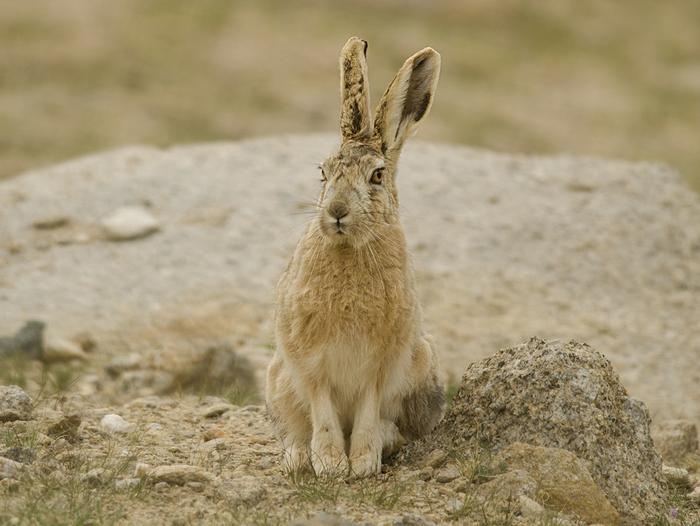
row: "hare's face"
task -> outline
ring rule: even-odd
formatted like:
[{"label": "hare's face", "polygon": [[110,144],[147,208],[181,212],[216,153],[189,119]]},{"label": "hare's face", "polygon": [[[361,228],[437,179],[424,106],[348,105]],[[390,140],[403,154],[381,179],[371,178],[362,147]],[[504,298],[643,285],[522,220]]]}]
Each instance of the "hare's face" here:
[{"label": "hare's face", "polygon": [[343,145],[338,152],[327,159],[321,167],[322,189],[319,199],[318,218],[320,229],[327,238],[336,243],[359,246],[373,239],[382,237],[382,227],[398,222],[398,205],[393,180],[391,165],[377,149],[365,143],[348,142]]},{"label": "hare's face", "polygon": [[413,133],[430,109],[437,85],[440,68],[440,55],[431,48],[425,48],[407,59],[387,88],[374,114],[370,110],[369,91],[366,60],[367,42],[353,36],[345,43],[340,56],[340,82],[341,100],[340,123],[342,144],[338,152],[327,159],[322,166],[323,186],[319,200],[319,228],[327,238],[339,244],[360,246],[370,241],[383,239],[382,229],[398,222],[398,203],[395,182],[395,169],[404,140]]}]

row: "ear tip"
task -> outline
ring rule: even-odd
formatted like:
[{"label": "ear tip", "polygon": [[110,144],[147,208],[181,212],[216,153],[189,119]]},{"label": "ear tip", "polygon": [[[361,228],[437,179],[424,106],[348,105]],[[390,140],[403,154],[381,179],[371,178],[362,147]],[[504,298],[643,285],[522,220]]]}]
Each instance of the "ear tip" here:
[{"label": "ear tip", "polygon": [[368,46],[367,41],[356,36],[351,36],[346,42],[344,46],[343,47],[344,49],[348,49],[355,46],[359,44],[363,49],[366,54],[367,44]]}]

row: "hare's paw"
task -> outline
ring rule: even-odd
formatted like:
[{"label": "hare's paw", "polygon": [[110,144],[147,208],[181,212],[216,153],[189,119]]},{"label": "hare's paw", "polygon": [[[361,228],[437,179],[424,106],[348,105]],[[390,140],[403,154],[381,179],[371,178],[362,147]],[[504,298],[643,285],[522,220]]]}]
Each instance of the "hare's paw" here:
[{"label": "hare's paw", "polygon": [[290,473],[300,472],[309,466],[309,456],[307,447],[304,447],[294,444],[284,449],[283,462],[283,466],[284,470]]},{"label": "hare's paw", "polygon": [[338,476],[342,477],[346,475],[348,471],[348,459],[344,452],[335,451],[317,452],[312,452],[312,466],[317,476]]},{"label": "hare's paw", "polygon": [[311,462],[315,473],[319,476],[332,475],[343,476],[347,474],[348,468],[348,461],[342,440],[332,440],[329,435],[324,435],[312,441],[311,450]]},{"label": "hare's paw", "polygon": [[350,466],[351,476],[358,478],[363,478],[379,474],[381,472],[382,438],[379,432],[363,432],[353,436],[350,455]]}]

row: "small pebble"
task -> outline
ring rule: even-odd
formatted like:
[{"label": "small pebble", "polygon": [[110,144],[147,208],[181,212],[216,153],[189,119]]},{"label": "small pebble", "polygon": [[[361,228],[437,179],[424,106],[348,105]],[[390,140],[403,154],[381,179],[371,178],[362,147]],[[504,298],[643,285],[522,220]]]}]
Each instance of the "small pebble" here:
[{"label": "small pebble", "polygon": [[449,464],[437,471],[435,475],[435,480],[440,483],[445,483],[450,482],[458,478],[461,474],[457,466],[453,464]]},{"label": "small pebble", "polygon": [[115,211],[102,221],[102,226],[108,239],[116,241],[121,241],[132,240],[144,237],[156,232],[159,228],[159,222],[146,210],[139,207],[124,207]]},{"label": "small pebble", "polygon": [[134,429],[134,425],[124,420],[120,415],[114,414],[106,414],[102,419],[100,423],[101,428],[109,433],[128,433]]},{"label": "small pebble", "polygon": [[70,223],[70,218],[66,216],[60,215],[55,216],[49,216],[35,220],[32,225],[35,229],[42,230],[46,230],[60,228],[65,226]]},{"label": "small pebble", "polygon": [[140,478],[128,478],[126,479],[120,479],[115,482],[115,489],[119,490],[123,490],[130,489],[136,487],[140,484],[141,480]]}]

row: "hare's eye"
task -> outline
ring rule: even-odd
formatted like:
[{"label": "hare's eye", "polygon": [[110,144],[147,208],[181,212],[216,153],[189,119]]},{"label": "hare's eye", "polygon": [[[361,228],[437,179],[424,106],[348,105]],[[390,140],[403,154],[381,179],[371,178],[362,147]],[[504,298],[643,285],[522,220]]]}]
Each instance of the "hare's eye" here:
[{"label": "hare's eye", "polygon": [[327,179],[323,166],[319,166],[320,174],[320,178],[321,182],[326,182],[327,180]]},{"label": "hare's eye", "polygon": [[384,172],[384,168],[382,167],[374,170],[372,173],[370,180],[371,183],[374,184],[378,185],[382,183],[383,174]]}]

